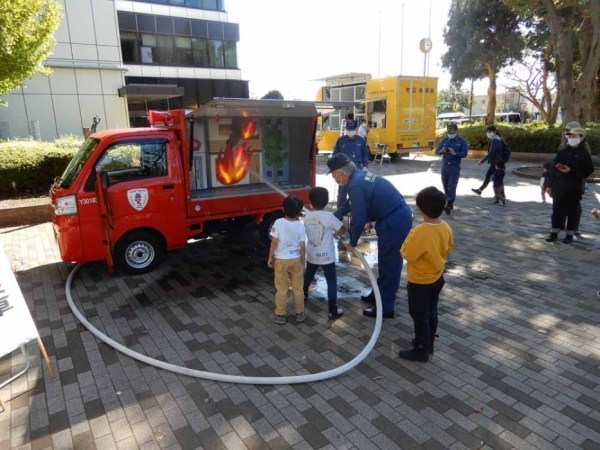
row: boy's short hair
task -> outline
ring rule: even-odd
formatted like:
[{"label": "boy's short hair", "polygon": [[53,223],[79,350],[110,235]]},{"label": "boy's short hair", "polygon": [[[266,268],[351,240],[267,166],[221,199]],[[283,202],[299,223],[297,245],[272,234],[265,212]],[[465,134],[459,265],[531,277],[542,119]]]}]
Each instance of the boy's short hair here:
[{"label": "boy's short hair", "polygon": [[327,189],[323,187],[313,187],[309,193],[309,200],[313,208],[317,210],[321,210],[325,208],[329,202],[329,194]]},{"label": "boy's short hair", "polygon": [[446,195],[435,187],[431,186],[421,190],[416,197],[416,204],[421,211],[430,218],[438,218],[442,213],[446,204]]},{"label": "boy's short hair", "polygon": [[302,212],[304,206],[303,202],[299,197],[295,196],[287,196],[283,202],[283,209],[286,216],[292,218],[296,218],[300,216]]},{"label": "boy's short hair", "polygon": [[548,171],[550,171],[552,168],[552,164],[551,162],[547,162],[543,164],[543,168],[547,170]]},{"label": "boy's short hair", "polygon": [[505,169],[505,162],[501,160],[498,160],[495,164],[495,166],[501,169]]}]

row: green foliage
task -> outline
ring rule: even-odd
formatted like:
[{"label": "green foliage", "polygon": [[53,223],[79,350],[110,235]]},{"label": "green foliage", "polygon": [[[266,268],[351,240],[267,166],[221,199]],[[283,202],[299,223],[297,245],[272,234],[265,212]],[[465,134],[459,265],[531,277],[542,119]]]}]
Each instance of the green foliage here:
[{"label": "green foliage", "polygon": [[0,95],[10,92],[23,84],[24,80],[31,77],[37,73],[49,74],[49,70],[41,65],[42,61],[48,57],[54,46],[53,34],[60,22],[61,6],[56,0],[0,0]]},{"label": "green foliage", "polygon": [[459,89],[453,86],[448,89],[440,90],[437,97],[437,108],[439,113],[458,111],[469,108],[469,103],[470,94],[468,91]]},{"label": "green foliage", "polygon": [[287,145],[287,141],[275,123],[271,126],[266,126],[263,130],[262,140],[263,146],[263,155],[266,163],[272,167],[274,171],[274,179],[277,180],[277,170],[287,158],[287,152],[283,151]]},{"label": "green foliage", "polygon": [[62,173],[75,153],[81,140],[71,139],[72,145],[65,145],[68,140],[58,139],[59,144],[29,140],[17,141],[8,141],[0,143],[0,199],[17,197],[44,193],[48,192],[53,179]]},{"label": "green foliage", "polygon": [[284,99],[283,95],[280,91],[276,90],[271,90],[260,99],[277,99],[282,100]]},{"label": "green foliage", "polygon": [[[495,124],[500,134],[510,146],[513,152],[534,153],[555,153],[558,149],[560,145],[562,137],[562,127],[553,127],[549,126],[543,122],[537,122],[537,125],[517,126]],[[479,124],[459,125],[459,135],[468,141],[468,148],[474,150],[487,150],[489,140],[486,138],[486,126]],[[592,155],[600,155],[600,126],[595,124],[590,127],[586,127],[586,139],[592,149]],[[436,133],[436,138],[441,139],[445,134],[445,130],[440,129]]]},{"label": "green foliage", "polygon": [[518,29],[519,23],[518,17],[500,0],[453,0],[451,5],[449,18],[444,34],[444,40],[449,49],[442,57],[442,66],[450,70],[453,82],[461,82],[468,78],[478,79],[488,76],[489,67],[496,73],[508,63],[514,60],[519,60],[524,44]]}]

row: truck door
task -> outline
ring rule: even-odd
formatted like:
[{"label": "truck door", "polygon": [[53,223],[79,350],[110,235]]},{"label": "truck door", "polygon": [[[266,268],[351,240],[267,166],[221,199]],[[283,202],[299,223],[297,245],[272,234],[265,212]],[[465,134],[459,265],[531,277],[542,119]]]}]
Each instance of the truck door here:
[{"label": "truck door", "polygon": [[183,247],[186,242],[186,224],[184,187],[182,169],[176,142],[166,138],[142,138],[119,141],[109,145],[95,165],[96,172],[102,170],[108,172],[109,186],[106,193],[112,226],[112,234],[114,242],[132,230],[145,229],[160,233],[164,239],[167,248]]}]

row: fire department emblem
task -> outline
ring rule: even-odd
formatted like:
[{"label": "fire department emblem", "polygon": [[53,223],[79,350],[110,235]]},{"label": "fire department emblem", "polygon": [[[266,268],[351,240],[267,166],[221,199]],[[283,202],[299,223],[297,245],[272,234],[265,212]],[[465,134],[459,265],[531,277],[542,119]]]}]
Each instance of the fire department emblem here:
[{"label": "fire department emblem", "polygon": [[135,209],[139,211],[143,210],[147,204],[148,200],[148,190],[144,188],[140,188],[138,189],[134,189],[127,191],[127,197],[130,205]]}]

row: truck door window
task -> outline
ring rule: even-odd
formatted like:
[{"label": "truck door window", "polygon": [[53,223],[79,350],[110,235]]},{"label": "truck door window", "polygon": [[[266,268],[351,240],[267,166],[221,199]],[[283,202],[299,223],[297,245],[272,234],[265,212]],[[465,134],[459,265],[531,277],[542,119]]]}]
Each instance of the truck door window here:
[{"label": "truck door window", "polygon": [[369,125],[372,128],[385,128],[386,120],[386,100],[376,100],[374,101],[368,101],[367,103],[368,107]]},{"label": "truck door window", "polygon": [[[109,147],[100,158],[95,166],[96,172],[102,170],[108,172],[110,182],[113,183],[138,179],[162,176],[167,175],[166,152],[166,140],[149,140],[145,141],[134,141],[120,142]],[[89,179],[85,190],[89,187],[93,190],[93,181]],[[96,174],[91,174],[92,179]]]}]

